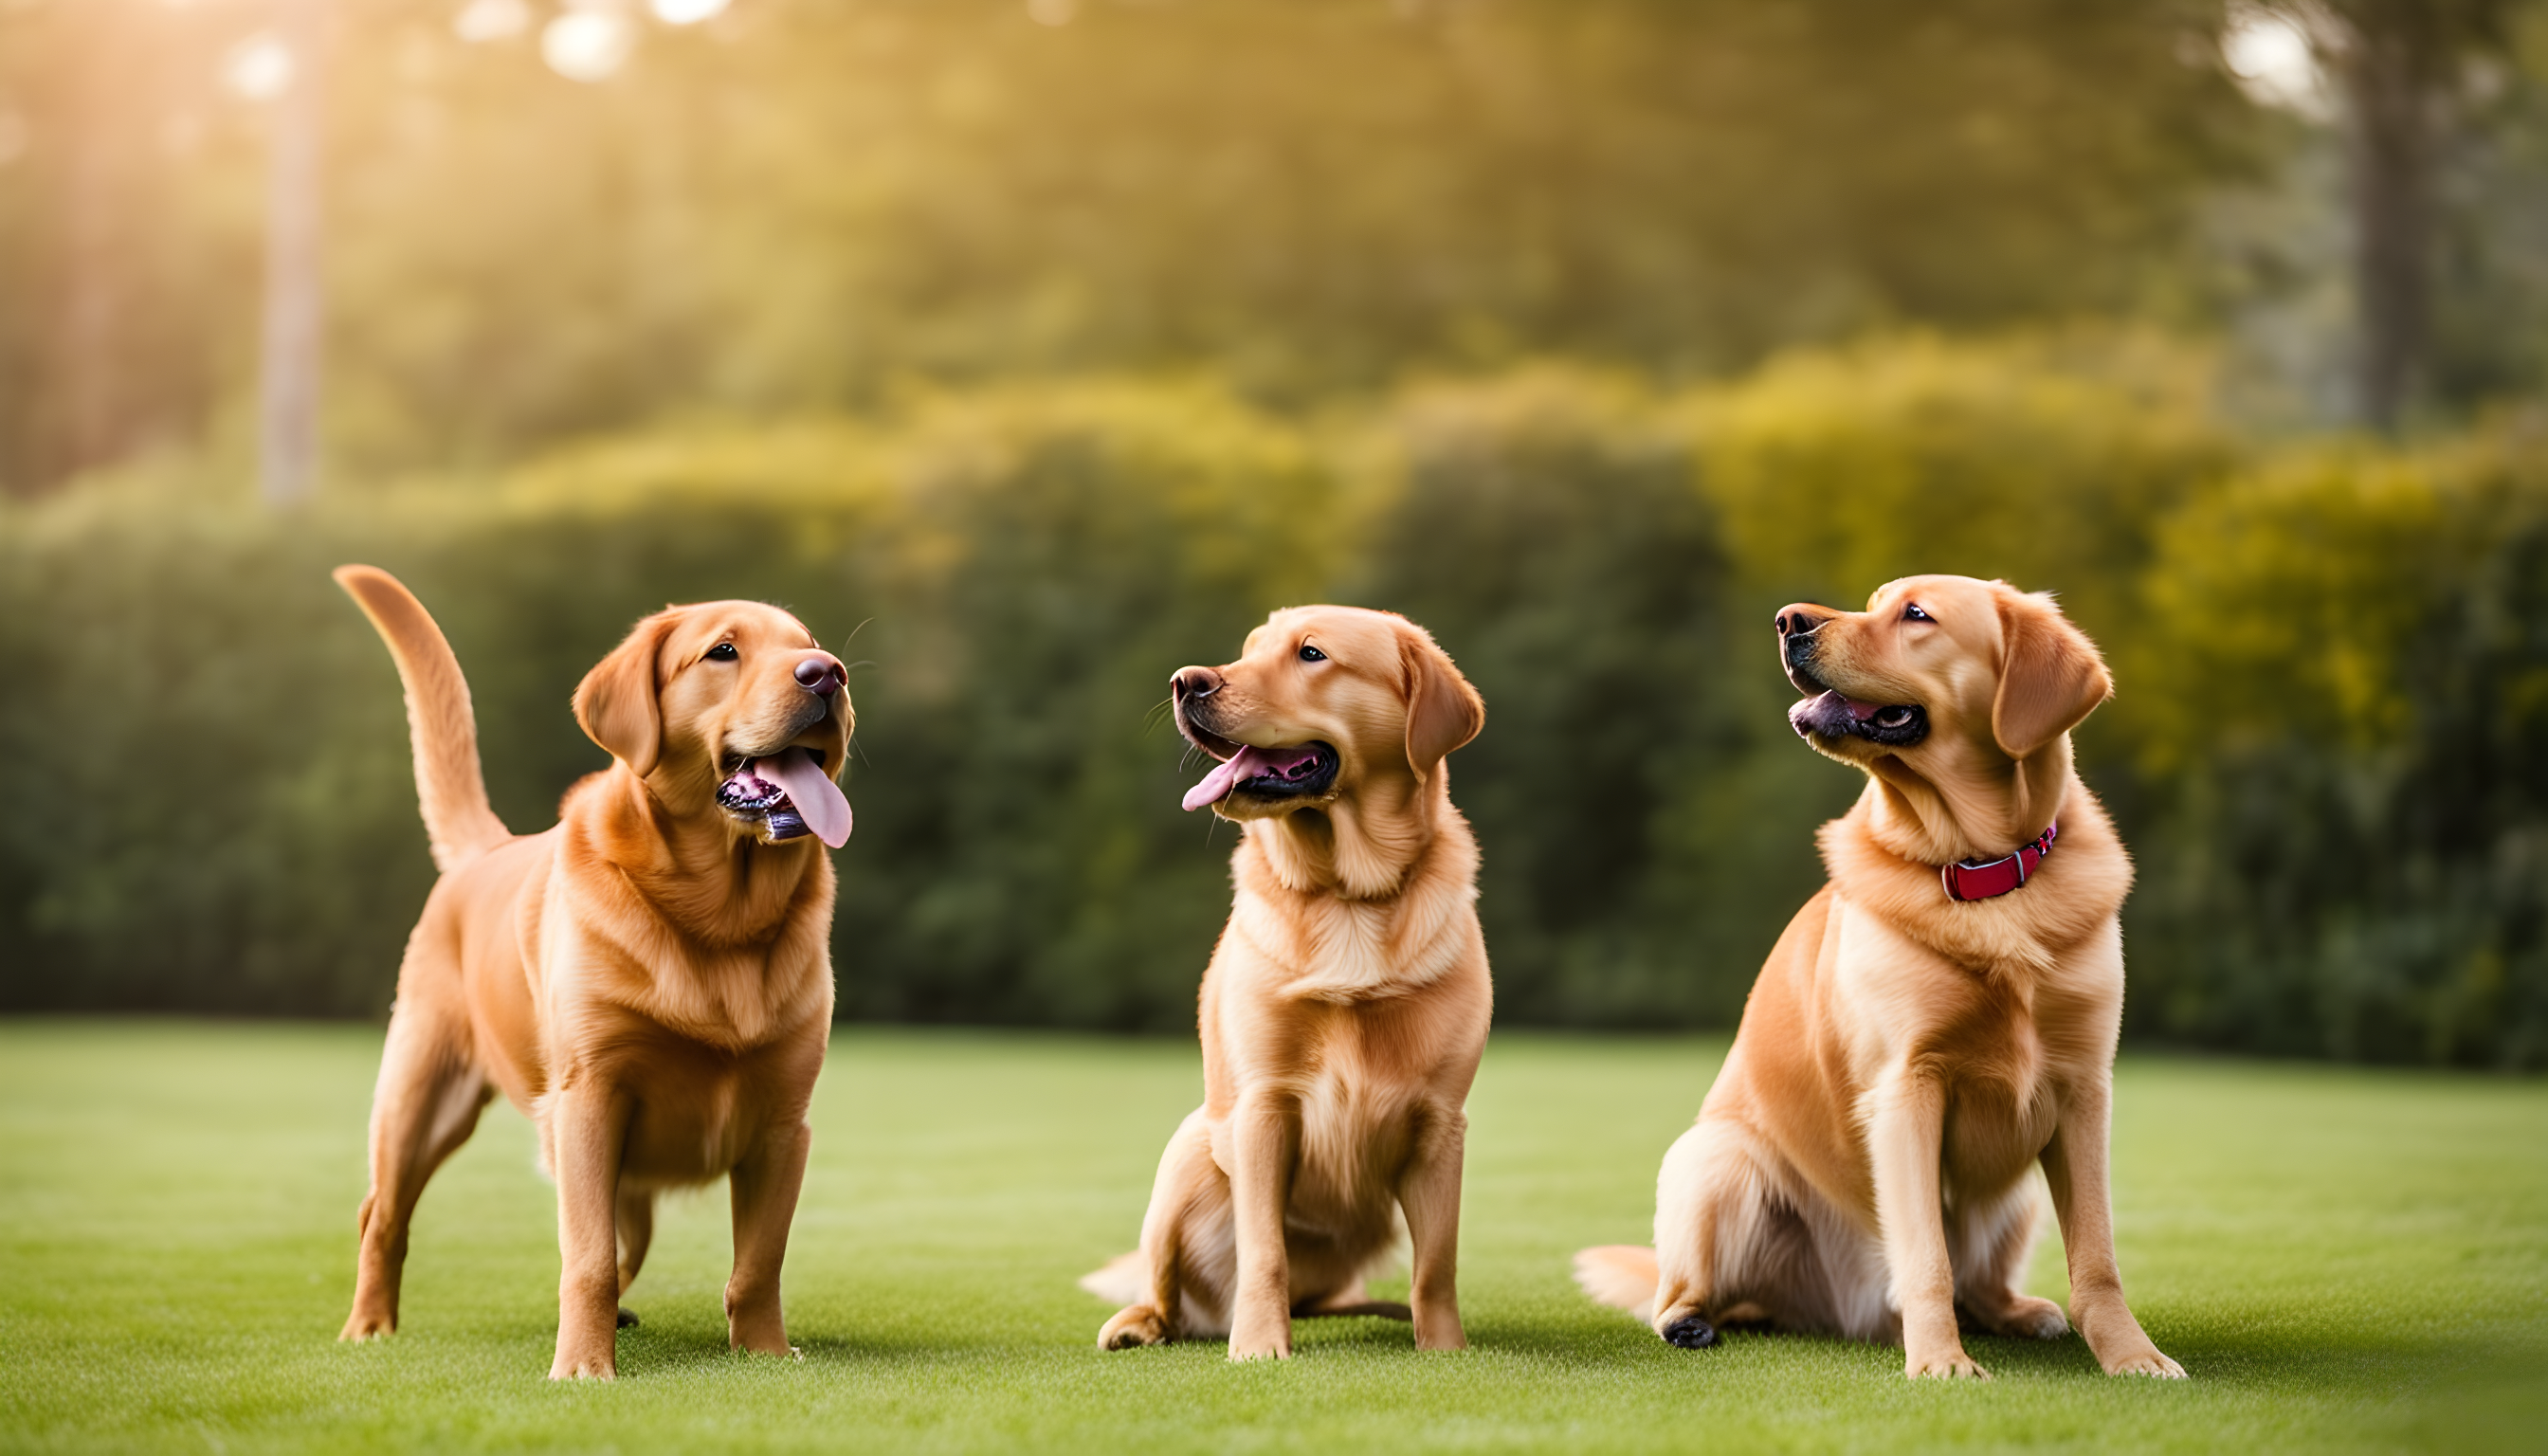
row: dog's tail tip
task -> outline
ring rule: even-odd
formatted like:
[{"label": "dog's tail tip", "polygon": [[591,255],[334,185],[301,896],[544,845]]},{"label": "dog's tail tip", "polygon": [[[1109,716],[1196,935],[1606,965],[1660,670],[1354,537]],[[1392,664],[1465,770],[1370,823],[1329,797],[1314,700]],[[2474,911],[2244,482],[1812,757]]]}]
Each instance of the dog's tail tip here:
[{"label": "dog's tail tip", "polygon": [[1146,1260],[1138,1248],[1117,1257],[1076,1281],[1079,1287],[1091,1294],[1119,1305],[1140,1304],[1148,1295],[1148,1270]]},{"label": "dog's tail tip", "polygon": [[1660,1278],[1657,1251],[1647,1246],[1605,1245],[1581,1249],[1574,1257],[1574,1279],[1594,1302],[1643,1316],[1649,1313]]}]

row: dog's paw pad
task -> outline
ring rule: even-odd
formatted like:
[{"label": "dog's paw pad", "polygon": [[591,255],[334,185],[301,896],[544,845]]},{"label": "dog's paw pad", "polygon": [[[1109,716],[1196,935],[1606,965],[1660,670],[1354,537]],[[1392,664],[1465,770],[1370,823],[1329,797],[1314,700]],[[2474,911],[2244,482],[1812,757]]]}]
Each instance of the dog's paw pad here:
[{"label": "dog's paw pad", "polygon": [[625,1307],[619,1307],[616,1316],[616,1327],[622,1329],[637,1327],[641,1321],[638,1315]]},{"label": "dog's paw pad", "polygon": [[1718,1342],[1718,1332],[1705,1320],[1695,1316],[1688,1316],[1670,1324],[1662,1332],[1662,1338],[1667,1342],[1682,1349],[1704,1349]]},{"label": "dog's paw pad", "polygon": [[1099,1336],[1099,1348],[1110,1351],[1166,1343],[1169,1337],[1166,1323],[1156,1313],[1144,1307],[1133,1306],[1125,1309],[1107,1322]]}]

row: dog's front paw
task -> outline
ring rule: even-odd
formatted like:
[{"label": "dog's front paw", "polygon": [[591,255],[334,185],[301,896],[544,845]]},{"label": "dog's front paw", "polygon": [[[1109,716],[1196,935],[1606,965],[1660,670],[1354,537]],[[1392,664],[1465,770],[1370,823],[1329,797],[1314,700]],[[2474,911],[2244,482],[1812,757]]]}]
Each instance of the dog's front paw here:
[{"label": "dog's front paw", "polygon": [[349,1317],[338,1335],[339,1341],[364,1342],[379,1339],[394,1333],[396,1328],[395,1315],[357,1308]]},{"label": "dog's front paw", "polygon": [[784,1332],[783,1320],[774,1311],[731,1318],[729,1325],[730,1348],[759,1354],[785,1355],[794,1352]]},{"label": "dog's front paw", "polygon": [[1233,1362],[1257,1359],[1289,1359],[1292,1354],[1291,1332],[1288,1320],[1279,1319],[1253,1320],[1241,1318],[1229,1338],[1228,1359]]},{"label": "dog's front paw", "polygon": [[1967,1379],[1989,1380],[1992,1376],[1958,1346],[1907,1357],[1905,1374],[1907,1378]]},{"label": "dog's front paw", "polygon": [[1414,1344],[1418,1350],[1459,1350],[1468,1348],[1464,1330],[1456,1321],[1445,1328],[1427,1329],[1422,1327],[1416,1328]]},{"label": "dog's front paw", "polygon": [[552,1381],[583,1379],[615,1380],[615,1354],[576,1357],[561,1348],[548,1375]]},{"label": "dog's front paw", "polygon": [[775,1283],[756,1288],[742,1288],[729,1284],[723,1302],[729,1320],[729,1347],[754,1353],[783,1355],[792,1351],[785,1334],[781,1303]]},{"label": "dog's front paw", "polygon": [[738,1330],[730,1333],[730,1347],[747,1353],[781,1356],[795,1356],[802,1353],[789,1343],[781,1329],[772,1329],[767,1331],[747,1332]]},{"label": "dog's front paw", "polygon": [[2131,1375],[2164,1379],[2186,1379],[2186,1373],[2179,1364],[2153,1347],[2146,1346],[2108,1362],[2103,1362],[2106,1373],[2118,1376]]},{"label": "dog's front paw", "polygon": [[1146,1306],[1127,1306],[1105,1323],[1099,1335],[1098,1342],[1102,1350],[1120,1350],[1140,1346],[1165,1344],[1170,1341],[1165,1320],[1158,1311]]},{"label": "dog's front paw", "polygon": [[549,1378],[553,1380],[589,1379],[615,1380],[615,1318],[572,1322],[561,1329]]}]

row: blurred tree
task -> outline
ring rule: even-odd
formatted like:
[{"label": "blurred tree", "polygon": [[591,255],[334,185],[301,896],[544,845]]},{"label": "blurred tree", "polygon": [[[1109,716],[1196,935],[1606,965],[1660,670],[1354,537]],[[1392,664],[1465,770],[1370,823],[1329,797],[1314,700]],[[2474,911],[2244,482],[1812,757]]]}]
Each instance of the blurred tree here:
[{"label": "blurred tree", "polygon": [[2427,362],[2438,208],[2436,185],[2447,113],[2464,88],[2469,54],[2502,46],[2507,0],[2312,0],[2312,11],[2332,21],[2320,25],[2347,102],[2357,308],[2360,317],[2359,405],[2362,419],[2384,430],[2394,428]]},{"label": "blurred tree", "polygon": [[[2324,414],[2394,432],[2412,414],[2448,417],[2491,400],[2537,390],[2548,378],[2536,337],[2548,310],[2548,278],[2538,263],[2548,244],[2548,7],[2537,0],[2246,0],[2230,5],[2231,64],[2239,67],[2241,43],[2263,47],[2248,57],[2241,81],[2261,100],[2334,126],[2330,136],[2296,136],[2278,227],[2282,237],[2258,236],[2233,249],[2279,254],[2260,293],[2306,291],[2320,268],[2291,233],[2321,229],[2342,234],[2346,328],[2304,327],[2316,352],[2346,357],[2341,402]],[[2295,361],[2286,374],[2314,374],[2312,364]]]},{"label": "blurred tree", "polygon": [[149,0],[0,5],[0,492],[22,492],[151,446],[200,439],[218,399],[244,386],[251,350],[235,307],[254,255],[253,220],[234,211],[238,199],[254,196],[248,139],[223,103],[220,62],[238,23],[214,7],[175,7]]},{"label": "blurred tree", "polygon": [[2118,702],[2151,794],[2134,912],[2136,1031],[2286,1053],[2531,1067],[2548,1060],[2548,778],[2538,747],[2548,739],[2548,458],[2537,439],[2510,430],[2414,455],[2310,448],[2191,500],[2162,526],[2163,554],[2145,581],[2145,630],[2122,642],[2121,680],[2140,685]]},{"label": "blurred tree", "polygon": [[1790,748],[1774,692],[1740,690],[1718,668],[1739,636],[1727,618],[1732,575],[1710,506],[1691,487],[1687,437],[1652,397],[1622,379],[1540,369],[1491,381],[1414,390],[1381,420],[1382,474],[1359,564],[1341,589],[1343,599],[1398,610],[1428,626],[1487,699],[1487,731],[1453,760],[1454,796],[1476,828],[1484,854],[1480,905],[1495,959],[1500,1016],[1521,1023],[1627,1026],[1729,1019],[1738,1009],[1771,933],[1758,907],[1809,894],[1814,875],[1811,843],[1792,838],[1762,853],[1725,781],[1793,784],[1756,750]]},{"label": "blurred tree", "polygon": [[[2190,206],[2255,161],[2254,116],[2211,57],[2212,0],[2124,0],[2090,9],[2029,1],[1525,0],[1390,6],[1379,0],[1200,0],[1031,10],[1016,0],[749,0],[698,26],[651,29],[617,73],[578,85],[541,63],[539,27],[458,26],[458,0],[368,0],[339,7],[328,162],[329,449],[348,467],[500,458],[566,436],[703,406],[771,411],[861,405],[908,375],[974,378],[1095,368],[1210,366],[1276,400],[1367,388],[1423,363],[1487,364],[1555,349],[1689,375],[1733,370],[1776,347],[1913,318],[1959,325],[2079,312],[2184,307]],[[32,491],[161,430],[196,439],[248,397],[261,113],[216,89],[230,49],[273,22],[261,7],[29,0],[0,10],[0,112],[25,118],[25,145],[0,182],[0,364],[41,387],[0,402],[0,482]],[[88,347],[119,383],[107,406],[76,405],[65,285],[86,276],[122,303]],[[116,179],[84,213],[78,158],[101,146]],[[89,216],[96,239],[37,243]]]},{"label": "blurred tree", "polygon": [[2505,46],[2482,48],[2465,58],[2438,192],[2430,344],[2424,384],[2427,400],[2448,410],[2541,396],[2548,387],[2548,2],[2504,4],[2501,19]]},{"label": "blurred tree", "polygon": [[281,34],[269,43],[281,58],[281,95],[270,126],[260,389],[260,477],[267,503],[287,506],[305,501],[316,488],[323,317],[321,183],[329,15],[319,0],[287,0]]}]

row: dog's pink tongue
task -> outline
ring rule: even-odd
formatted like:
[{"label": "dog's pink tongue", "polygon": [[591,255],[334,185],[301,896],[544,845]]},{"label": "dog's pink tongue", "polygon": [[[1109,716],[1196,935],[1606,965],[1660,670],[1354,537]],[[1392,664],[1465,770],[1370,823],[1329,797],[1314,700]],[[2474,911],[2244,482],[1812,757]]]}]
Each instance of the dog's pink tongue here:
[{"label": "dog's pink tongue", "polygon": [[1183,809],[1190,811],[1208,806],[1226,798],[1239,780],[1265,772],[1268,766],[1262,751],[1253,747],[1242,747],[1240,752],[1228,761],[1217,765],[1199,783],[1186,792],[1182,800]]},{"label": "dog's pink tongue", "polygon": [[1873,702],[1864,702],[1843,696],[1843,700],[1856,720],[1863,722],[1868,719],[1879,710],[1881,705]]},{"label": "dog's pink tongue", "polygon": [[839,849],[852,834],[854,812],[841,789],[820,768],[810,749],[792,748],[757,761],[747,769],[782,788],[809,829],[827,846]]}]

